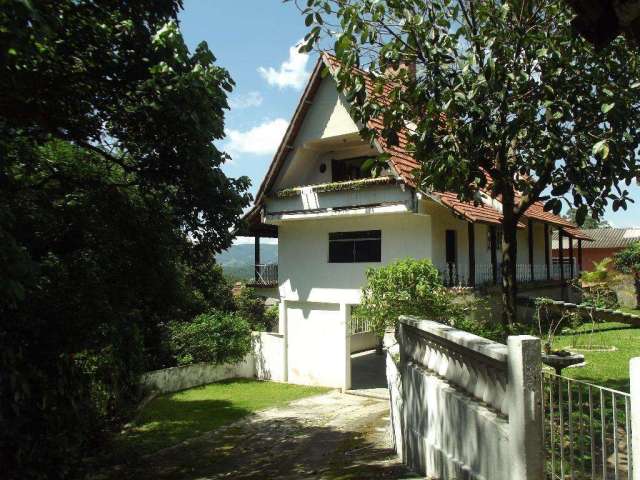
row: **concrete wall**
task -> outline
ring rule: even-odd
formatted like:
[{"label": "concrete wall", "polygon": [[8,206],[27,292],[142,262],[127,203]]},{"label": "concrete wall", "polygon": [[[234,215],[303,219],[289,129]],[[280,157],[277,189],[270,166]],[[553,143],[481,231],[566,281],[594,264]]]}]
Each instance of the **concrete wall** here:
[{"label": "concrete wall", "polygon": [[[431,252],[430,217],[408,214],[391,214],[389,215],[374,215],[350,218],[335,218],[284,222],[279,229],[279,241],[278,246],[280,295],[283,300],[332,303],[337,304],[359,304],[361,289],[365,282],[365,272],[367,268],[380,266],[405,257],[420,258],[430,258]],[[368,230],[381,229],[382,262],[378,263],[328,263],[329,232]]]},{"label": "concrete wall", "polygon": [[204,385],[232,378],[256,378],[260,380],[286,381],[286,373],[285,344],[283,335],[275,333],[261,332],[252,332],[252,350],[243,361],[233,364],[218,365],[209,363],[199,363],[191,365],[175,367],[148,372],[142,375],[139,383],[142,388],[157,391],[161,393],[168,393]]},{"label": "concrete wall", "polygon": [[255,375],[257,379],[283,382],[287,379],[285,367],[286,366],[284,344],[284,337],[282,334],[266,332],[254,332],[252,341],[253,351],[253,356],[255,364]]},{"label": "concrete wall", "polygon": [[355,353],[374,349],[378,347],[380,341],[378,337],[374,334],[370,332],[360,333],[354,334],[350,336],[350,353]]},{"label": "concrete wall", "polygon": [[286,350],[287,378],[288,383],[345,388],[350,388],[349,340],[347,334],[348,317],[350,310],[346,304],[284,301]]},{"label": "concrete wall", "polygon": [[142,375],[140,381],[140,385],[146,389],[158,391],[162,393],[169,393],[208,384],[215,382],[232,378],[253,378],[255,373],[253,356],[249,354],[244,361],[234,364],[227,364],[219,365],[207,363],[199,363],[191,365],[170,368],[148,372]]},{"label": "concrete wall", "polygon": [[527,336],[509,337],[508,347],[438,323],[401,316],[398,337],[399,352],[394,352],[392,339],[385,337],[388,346],[387,369],[391,395],[391,423],[396,450],[405,463],[418,472],[430,478],[513,480],[538,480],[543,477],[540,376],[541,372],[539,339]]}]

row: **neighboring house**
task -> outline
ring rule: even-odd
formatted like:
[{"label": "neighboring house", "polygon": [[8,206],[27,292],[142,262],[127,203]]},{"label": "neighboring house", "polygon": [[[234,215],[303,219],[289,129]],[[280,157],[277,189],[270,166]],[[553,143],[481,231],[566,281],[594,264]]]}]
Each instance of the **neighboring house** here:
[{"label": "neighboring house", "polygon": [[[375,345],[375,336],[355,332],[366,330],[366,326],[350,324],[351,307],[359,303],[366,270],[406,257],[430,259],[441,270],[445,284],[473,286],[499,283],[501,204],[484,194],[479,205],[460,202],[453,193],[425,192],[417,187],[411,173],[419,166],[406,149],[407,137],[399,131],[399,146],[388,146],[381,136],[372,146],[361,138],[358,126],[350,116],[347,103],[331,75],[320,75],[325,64],[332,73],[338,65],[334,57],[323,55],[316,65],[287,131],[256,196],[255,205],[245,217],[246,228],[239,233],[256,237],[256,285],[277,286],[280,300],[280,331],[285,337],[286,380],[293,383],[316,384],[346,388],[350,386],[350,353]],[[518,230],[518,279],[523,282],[568,278],[578,272],[553,266],[550,259],[551,231],[556,229],[573,238],[584,238],[575,225],[542,209],[542,204],[535,204],[528,211]],[[384,152],[390,156],[386,170],[378,178],[366,178],[360,167],[366,159]],[[261,265],[259,237],[278,237],[278,265]]]},{"label": "neighboring house", "polygon": [[[581,256],[578,260],[580,267],[585,270],[592,270],[594,263],[598,262],[608,257],[612,257],[618,252],[634,242],[640,240],[640,228],[600,228],[596,229],[585,229],[581,231],[592,240],[584,244]],[[552,242],[552,255],[555,262],[559,255],[559,248],[558,236],[555,231]],[[572,240],[573,246],[577,248],[578,244],[578,240]],[[564,241],[563,247],[566,248],[568,242]]]}]

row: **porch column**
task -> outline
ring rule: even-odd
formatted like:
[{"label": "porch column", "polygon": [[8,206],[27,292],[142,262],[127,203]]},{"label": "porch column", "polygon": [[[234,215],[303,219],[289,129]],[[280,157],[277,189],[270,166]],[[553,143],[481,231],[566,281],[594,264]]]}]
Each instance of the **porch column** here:
[{"label": "porch column", "polygon": [[558,230],[558,247],[559,257],[560,277],[560,281],[564,283],[564,263],[563,240],[563,231],[560,227]]},{"label": "porch column", "polygon": [[530,269],[530,280],[533,281],[535,280],[534,273],[534,248],[533,225],[533,221],[529,218],[528,225],[528,254]]},{"label": "porch column", "polygon": [[568,237],[569,241],[569,249],[570,269],[570,279],[573,279],[575,274],[574,267],[574,256],[573,241],[573,237],[570,236]]},{"label": "porch column", "polygon": [[582,252],[582,239],[578,239],[578,271],[579,275],[581,273],[583,269]]},{"label": "porch column", "polygon": [[260,237],[259,235],[254,235],[254,266],[255,270],[254,275],[256,284],[258,284],[260,280]]},{"label": "porch column", "polygon": [[476,279],[475,270],[475,236],[474,223],[470,222],[468,224],[468,239],[469,269],[469,286],[475,286],[475,277]]},{"label": "porch column", "polygon": [[497,256],[496,249],[497,237],[496,226],[491,224],[490,228],[490,244],[491,258],[492,270],[493,284],[497,285],[498,272],[497,271]]},{"label": "porch column", "polygon": [[544,231],[545,243],[544,247],[545,251],[545,259],[546,273],[547,281],[551,279],[550,257],[549,232],[549,226],[546,222],[544,225]]}]

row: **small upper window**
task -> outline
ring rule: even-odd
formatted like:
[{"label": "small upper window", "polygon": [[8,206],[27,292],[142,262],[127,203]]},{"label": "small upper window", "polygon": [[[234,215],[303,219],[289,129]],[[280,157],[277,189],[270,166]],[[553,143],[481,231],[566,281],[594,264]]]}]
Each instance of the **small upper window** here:
[{"label": "small upper window", "polygon": [[332,182],[337,182],[355,180],[370,177],[369,172],[363,171],[362,166],[369,157],[358,157],[356,158],[337,160],[333,159],[331,163],[332,173]]},{"label": "small upper window", "polygon": [[341,232],[329,233],[329,263],[348,263],[371,262],[381,262],[381,230],[372,230],[370,231]]}]

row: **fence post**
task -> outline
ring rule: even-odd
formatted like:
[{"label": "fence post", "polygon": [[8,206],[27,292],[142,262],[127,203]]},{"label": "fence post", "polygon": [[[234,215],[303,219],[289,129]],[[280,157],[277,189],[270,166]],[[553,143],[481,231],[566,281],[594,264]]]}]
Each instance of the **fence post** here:
[{"label": "fence post", "polygon": [[524,335],[508,337],[508,380],[507,391],[508,399],[509,439],[512,480],[537,480],[544,478],[543,471],[544,460],[542,443],[541,378],[541,351],[540,340],[536,337]]},{"label": "fence post", "polygon": [[640,480],[640,357],[635,357],[630,360],[630,383],[631,405],[631,419],[632,441],[632,468],[634,480]]}]

